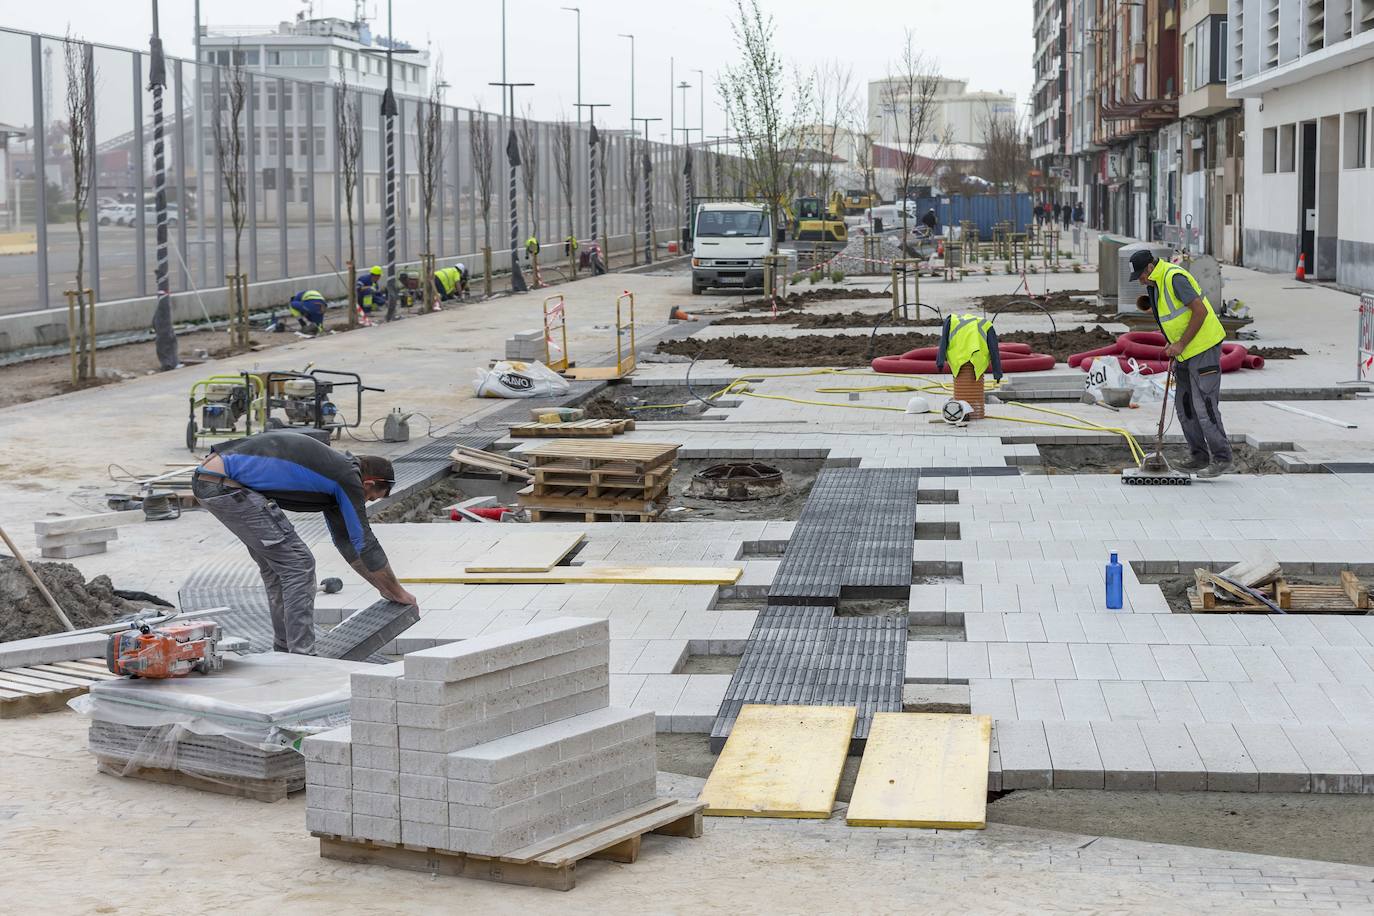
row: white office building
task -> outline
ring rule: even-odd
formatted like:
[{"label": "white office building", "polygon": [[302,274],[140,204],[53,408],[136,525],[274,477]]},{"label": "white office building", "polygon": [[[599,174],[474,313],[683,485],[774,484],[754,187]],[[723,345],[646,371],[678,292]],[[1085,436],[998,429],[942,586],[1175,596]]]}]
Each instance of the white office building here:
[{"label": "white office building", "polygon": [[1229,0],[1228,95],[1244,100],[1244,264],[1262,269],[1291,273],[1302,254],[1310,278],[1329,280],[1350,290],[1374,290],[1374,160],[1370,124],[1374,110],[1374,0]]}]

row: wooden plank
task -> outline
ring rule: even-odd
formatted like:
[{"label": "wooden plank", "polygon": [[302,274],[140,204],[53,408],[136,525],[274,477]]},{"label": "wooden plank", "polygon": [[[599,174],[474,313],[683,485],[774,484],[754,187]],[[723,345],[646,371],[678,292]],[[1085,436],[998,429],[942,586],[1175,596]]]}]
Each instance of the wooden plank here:
[{"label": "wooden plank", "polygon": [[745,705],[741,711],[701,794],[708,816],[804,818],[829,818],[853,731],[856,714],[855,707]]},{"label": "wooden plank", "polygon": [[899,713],[875,713],[845,822],[853,826],[981,829],[985,827],[991,728],[990,716]]},{"label": "wooden plank", "polygon": [[602,522],[635,522],[646,523],[656,521],[662,514],[661,510],[643,513],[610,511],[555,510],[551,509],[527,508],[532,522],[566,523],[571,522],[593,523]]},{"label": "wooden plank", "polygon": [[1197,595],[1204,609],[1210,609],[1216,606],[1216,597],[1210,582],[1210,573],[1206,570],[1199,568],[1194,570],[1195,584]]},{"label": "wooden plank", "polygon": [[499,860],[437,850],[420,850],[365,841],[320,836],[320,857],[357,864],[379,865],[436,875],[477,879],[516,885],[566,891],[576,885],[575,866],[553,868],[536,864],[505,863]]},{"label": "wooden plank", "polygon": [[464,456],[510,466],[520,469],[528,468],[528,463],[521,459],[501,452],[492,452],[456,444],[449,456],[457,461],[459,456]]},{"label": "wooden plank", "polygon": [[37,683],[49,684],[54,689],[81,688],[88,688],[91,683],[90,679],[82,678],[69,674],[48,672],[35,667],[27,667],[19,669],[12,669],[5,672],[6,676],[21,675],[25,678]]},{"label": "wooden plank", "polygon": [[742,576],[742,567],[604,566],[568,566],[552,568],[545,572],[444,573],[428,575],[413,575],[400,578],[401,583],[422,584],[584,584],[588,583],[611,584],[674,585],[732,585]]},{"label": "wooden plank", "polygon": [[1292,608],[1293,604],[1293,591],[1286,581],[1280,578],[1275,582],[1275,599],[1281,609],[1288,610]]},{"label": "wooden plank", "polygon": [[646,833],[655,832],[701,812],[705,805],[697,802],[676,801],[656,810],[650,811],[624,821],[614,826],[596,827],[583,838],[563,844],[540,856],[539,861],[544,864],[567,865],[584,858],[592,858],[621,845],[625,838],[633,837],[636,841]]},{"label": "wooden plank", "polygon": [[532,477],[528,472],[517,467],[499,462],[482,459],[469,455],[460,455],[455,452],[451,454],[450,458],[455,465],[489,471],[502,475],[506,475],[529,481]]},{"label": "wooden plank", "polygon": [[117,758],[97,756],[97,771],[105,774],[194,789],[211,793],[243,798],[270,803],[286,799],[291,792],[302,791],[305,785],[293,789],[286,778],[268,779],[258,779],[220,775],[213,778],[198,776],[176,770],[132,766]]},{"label": "wooden plank", "polygon": [[515,534],[505,537],[483,555],[465,566],[465,572],[472,573],[529,572],[544,572],[553,568],[587,538],[584,532],[529,532]]},{"label": "wooden plank", "polygon": [[525,488],[517,494],[518,503],[522,508],[570,511],[574,510],[608,512],[652,513],[662,508],[657,499],[663,492],[646,494],[639,498],[628,496],[593,496],[586,493],[584,488],[567,488],[565,492],[536,494],[532,488]]},{"label": "wooden plank", "polygon": [[1347,596],[1354,607],[1360,609],[1369,609],[1369,596],[1368,589],[1362,585],[1358,577],[1348,570],[1342,570],[1340,574],[1341,586]]}]

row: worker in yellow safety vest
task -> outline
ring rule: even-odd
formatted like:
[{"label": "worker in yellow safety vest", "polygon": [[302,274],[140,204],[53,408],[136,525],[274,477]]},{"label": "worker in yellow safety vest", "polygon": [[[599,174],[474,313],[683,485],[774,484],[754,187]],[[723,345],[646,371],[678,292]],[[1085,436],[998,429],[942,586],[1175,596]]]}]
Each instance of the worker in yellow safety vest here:
[{"label": "worker in yellow safety vest", "polygon": [[382,281],[383,269],[379,266],[372,266],[369,271],[358,276],[356,283],[356,294],[357,302],[364,312],[369,314],[375,309],[386,306],[387,291]]},{"label": "worker in yellow safety vest", "polygon": [[565,255],[570,257],[574,255],[578,252],[579,244],[575,235],[568,235],[564,241]]},{"label": "worker in yellow safety vest", "polygon": [[1131,256],[1131,280],[1140,280],[1148,292],[1137,299],[1138,309],[1153,313],[1168,343],[1164,349],[1165,357],[1174,361],[1175,410],[1191,453],[1190,460],[1178,466],[1183,470],[1197,472],[1199,478],[1214,478],[1232,469],[1232,449],[1222,422],[1219,406],[1221,373],[1220,360],[1225,331],[1196,279],[1181,266],[1157,258],[1149,251],[1138,251]]},{"label": "worker in yellow safety vest", "polygon": [[537,255],[540,250],[540,246],[536,237],[532,236],[525,241],[525,248],[527,256],[527,260]]},{"label": "worker in yellow safety vest", "polygon": [[936,358],[936,371],[942,371],[947,362],[951,375],[957,376],[964,364],[971,364],[976,377],[981,378],[991,369],[995,379],[1001,379],[1003,375],[996,332],[991,321],[969,314],[964,315],[952,314],[945,321]]},{"label": "worker in yellow safety vest", "polygon": [[433,278],[435,289],[440,301],[448,301],[459,297],[466,289],[466,277],[462,265],[443,267],[435,271]]}]

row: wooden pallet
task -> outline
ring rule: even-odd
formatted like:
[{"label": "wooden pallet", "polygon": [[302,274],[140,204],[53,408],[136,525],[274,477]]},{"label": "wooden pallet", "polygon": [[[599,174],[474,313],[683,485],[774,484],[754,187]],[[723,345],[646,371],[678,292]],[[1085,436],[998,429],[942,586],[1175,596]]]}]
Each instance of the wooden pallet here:
[{"label": "wooden pallet", "polygon": [[637,513],[633,512],[589,510],[584,511],[560,509],[531,508],[528,511],[532,522],[654,522],[662,515],[662,509],[653,512]]},{"label": "wooden pallet", "polygon": [[504,481],[512,478],[527,481],[532,479],[527,462],[507,456],[458,445],[450,454],[454,471],[461,472],[464,468],[497,474]]},{"label": "wooden pallet", "polygon": [[635,474],[642,474],[674,461],[680,446],[676,444],[591,440],[559,439],[538,445],[523,452],[522,457],[528,459],[534,468],[556,465],[564,469],[588,469],[617,470]]},{"label": "wooden pallet", "polygon": [[662,798],[628,810],[610,819],[576,829],[501,857],[373,841],[318,833],[321,857],[358,864],[381,865],[437,875],[472,878],[510,884],[566,891],[576,886],[576,867],[582,860],[599,859],[628,864],[637,861],[643,836],[648,833],[693,838],[703,835],[703,804]]},{"label": "wooden pallet", "polygon": [[293,792],[304,791],[304,781],[293,784],[288,778],[262,779],[222,775],[202,776],[171,769],[131,766],[126,760],[116,757],[96,756],[97,772],[161,784],[178,786],[206,792],[272,803],[286,799]]},{"label": "wooden pallet", "polygon": [[[1368,588],[1350,571],[1342,571],[1340,584],[1326,585],[1292,584],[1281,578],[1271,585],[1259,589],[1278,605],[1281,610],[1307,614],[1324,613],[1357,614],[1368,613],[1371,602]],[[1189,593],[1190,606],[1195,613],[1272,613],[1259,602],[1250,600],[1240,603],[1218,601],[1214,590],[1205,584],[1200,571],[1196,571],[1198,586]]]},{"label": "wooden pallet", "polygon": [[64,709],[69,700],[87,692],[93,683],[118,677],[108,671],[102,659],[85,659],[77,661],[66,661],[15,668],[0,671],[0,719],[17,717]]},{"label": "wooden pallet", "polygon": [[670,464],[640,474],[614,469],[597,469],[569,468],[556,465],[546,465],[533,468],[534,480],[534,494],[540,495],[568,488],[581,488],[592,496],[601,496],[603,491],[610,491],[607,495],[623,495],[627,492],[645,494],[662,492],[675,474],[675,466]]},{"label": "wooden pallet", "polygon": [[609,512],[633,513],[642,514],[660,512],[663,507],[659,501],[668,487],[666,481],[657,490],[637,495],[610,496],[589,494],[585,488],[552,488],[541,494],[535,493],[533,486],[523,489],[516,495],[520,508],[535,510]]},{"label": "wooden pallet", "polygon": [[635,422],[631,419],[591,419],[587,420],[547,423],[531,422],[511,425],[509,434],[515,438],[561,437],[566,438],[608,438],[635,429]]}]

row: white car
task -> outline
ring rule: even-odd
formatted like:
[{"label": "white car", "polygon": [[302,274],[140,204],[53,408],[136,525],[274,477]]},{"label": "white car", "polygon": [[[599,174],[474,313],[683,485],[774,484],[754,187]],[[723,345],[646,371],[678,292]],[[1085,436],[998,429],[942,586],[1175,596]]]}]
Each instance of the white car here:
[{"label": "white car", "polygon": [[[155,228],[157,224],[157,209],[155,203],[150,202],[145,204],[143,215],[143,219],[149,227]],[[179,211],[178,206],[174,203],[167,203],[167,221],[169,226],[175,226],[179,219]]]},{"label": "white car", "polygon": [[104,226],[113,224],[122,226],[127,225],[133,225],[136,218],[136,212],[134,204],[122,204],[116,203],[100,207],[97,212],[97,221],[99,225]]}]

